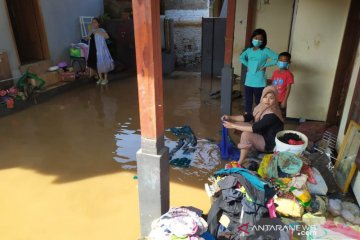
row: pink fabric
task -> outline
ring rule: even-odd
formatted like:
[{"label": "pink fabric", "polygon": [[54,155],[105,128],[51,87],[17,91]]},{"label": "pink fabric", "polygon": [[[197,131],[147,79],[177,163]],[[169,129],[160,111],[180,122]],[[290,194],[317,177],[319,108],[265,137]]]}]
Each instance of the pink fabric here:
[{"label": "pink fabric", "polygon": [[88,48],[89,50],[88,46],[82,45],[80,45],[80,47],[82,50],[82,57],[86,57],[85,58],[86,61],[88,57]]},{"label": "pink fabric", "polygon": [[264,151],[265,149],[265,141],[262,135],[250,132],[243,132],[241,135],[240,143],[238,144],[238,148],[243,149],[255,149],[259,151]]},{"label": "pink fabric", "polygon": [[332,221],[328,220],[325,224],[322,225],[322,227],[342,234],[354,239],[360,239],[360,232],[356,231],[352,228],[349,226],[345,226],[342,224],[337,224]]},{"label": "pink fabric", "polygon": [[274,200],[272,197],[271,200],[270,198],[266,204],[267,209],[268,207],[269,213],[270,218],[275,218],[277,217],[276,212],[275,203],[274,205]]}]

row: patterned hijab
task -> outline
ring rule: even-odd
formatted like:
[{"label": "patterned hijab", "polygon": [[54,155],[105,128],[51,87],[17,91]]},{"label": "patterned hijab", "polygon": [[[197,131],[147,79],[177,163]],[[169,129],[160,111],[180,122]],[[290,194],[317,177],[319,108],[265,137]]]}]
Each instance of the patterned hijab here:
[{"label": "patterned hijab", "polygon": [[[271,86],[266,86],[268,87],[265,87],[262,93],[261,99],[259,104],[254,108],[253,114],[255,121],[256,122],[260,120],[267,114],[273,113],[274,114],[283,122],[284,122],[284,120],[280,109],[278,103],[277,91],[275,87]],[[265,105],[262,101],[262,100],[268,93],[272,93],[274,96],[275,100],[273,104],[269,106]]]}]

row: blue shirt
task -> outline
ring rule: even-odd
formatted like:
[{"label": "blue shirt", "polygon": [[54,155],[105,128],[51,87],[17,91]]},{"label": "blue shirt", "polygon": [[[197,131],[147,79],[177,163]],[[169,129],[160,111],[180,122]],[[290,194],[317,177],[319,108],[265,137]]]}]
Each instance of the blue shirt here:
[{"label": "blue shirt", "polygon": [[[257,87],[257,88],[266,86],[266,82],[265,71],[260,69],[272,66],[276,64],[278,59],[278,54],[267,48],[262,49],[258,49],[254,51],[252,47],[250,47],[243,52],[240,56],[240,62],[245,65],[248,69],[245,82],[245,86],[252,87]],[[271,61],[267,61],[270,57]]]}]

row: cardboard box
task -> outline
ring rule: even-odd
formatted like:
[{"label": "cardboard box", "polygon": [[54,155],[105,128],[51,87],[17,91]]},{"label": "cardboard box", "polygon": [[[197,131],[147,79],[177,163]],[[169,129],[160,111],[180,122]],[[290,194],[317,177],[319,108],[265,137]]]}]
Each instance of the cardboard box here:
[{"label": "cardboard box", "polygon": [[61,80],[64,81],[72,81],[76,80],[76,76],[74,72],[60,72]]},{"label": "cardboard box", "polygon": [[0,80],[7,79],[11,78],[12,77],[7,53],[5,52],[0,51]]},{"label": "cardboard box", "polygon": [[23,73],[28,69],[30,73],[33,73],[39,75],[47,72],[49,67],[50,67],[53,65],[51,61],[52,60],[43,60],[41,61],[40,61],[33,63],[20,66],[20,70],[22,74]]},{"label": "cardboard box", "polygon": [[45,81],[45,85],[44,86],[46,87],[56,84],[61,81],[61,79],[59,73],[55,71],[56,72],[48,72],[41,74],[40,74],[37,76],[41,78]]}]

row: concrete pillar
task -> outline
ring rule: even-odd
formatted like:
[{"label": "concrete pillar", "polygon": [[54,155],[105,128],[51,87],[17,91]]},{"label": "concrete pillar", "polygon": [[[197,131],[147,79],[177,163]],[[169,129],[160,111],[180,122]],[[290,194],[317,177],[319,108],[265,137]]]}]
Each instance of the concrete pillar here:
[{"label": "concrete pillar", "polygon": [[132,0],[133,10],[137,69],[138,92],[140,115],[141,139],[141,148],[137,153],[137,161],[139,192],[140,222],[141,226],[141,237],[145,237],[149,234],[152,221],[160,216],[168,210],[169,206],[169,161],[168,150],[164,145],[163,87],[161,53],[160,22],[160,4],[159,0],[146,1],[142,0]]},{"label": "concrete pillar", "polygon": [[224,114],[231,114],[232,102],[232,97],[233,75],[234,71],[232,65],[233,44],[234,36],[235,18],[236,0],[228,0],[227,13],[226,31],[225,42],[225,47],[224,66],[222,70],[221,89],[221,112]]}]

